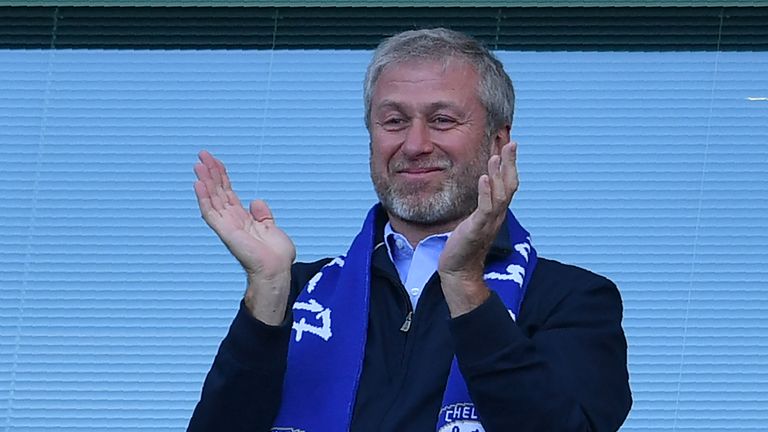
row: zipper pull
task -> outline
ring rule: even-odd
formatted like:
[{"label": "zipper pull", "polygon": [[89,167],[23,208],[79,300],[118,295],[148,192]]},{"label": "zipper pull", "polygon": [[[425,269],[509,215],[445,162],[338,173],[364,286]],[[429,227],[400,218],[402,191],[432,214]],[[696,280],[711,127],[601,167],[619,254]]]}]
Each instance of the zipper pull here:
[{"label": "zipper pull", "polygon": [[404,322],[399,330],[403,332],[408,332],[411,326],[412,318],[413,311],[410,311],[407,315]]}]

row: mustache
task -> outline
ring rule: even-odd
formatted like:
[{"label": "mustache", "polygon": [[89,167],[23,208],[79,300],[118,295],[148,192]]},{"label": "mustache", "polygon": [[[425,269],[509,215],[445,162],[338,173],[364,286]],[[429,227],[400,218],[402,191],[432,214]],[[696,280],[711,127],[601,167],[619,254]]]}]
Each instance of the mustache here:
[{"label": "mustache", "polygon": [[453,165],[451,161],[443,158],[426,158],[428,159],[406,160],[402,159],[394,160],[390,163],[390,170],[397,172],[412,169],[422,169],[426,168],[441,169],[450,169]]}]

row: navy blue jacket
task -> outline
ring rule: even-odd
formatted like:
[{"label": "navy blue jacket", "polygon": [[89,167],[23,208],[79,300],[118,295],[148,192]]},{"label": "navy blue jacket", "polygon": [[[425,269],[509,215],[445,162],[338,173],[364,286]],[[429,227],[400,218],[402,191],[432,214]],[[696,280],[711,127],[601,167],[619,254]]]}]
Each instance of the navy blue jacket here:
[{"label": "navy blue jacket", "polygon": [[[616,431],[624,421],[632,404],[626,365],[626,342],[621,325],[622,305],[618,290],[610,280],[585,270],[539,257],[516,322],[510,321],[507,309],[495,293],[481,307],[451,320],[437,273],[426,284],[407,332],[401,329],[413,307],[384,246],[374,250],[368,331],[363,369],[350,430],[357,432],[388,431],[434,431],[452,358],[455,353],[480,419],[487,432]],[[251,317],[243,303],[217,353],[187,431],[268,431],[278,411],[292,321],[290,312],[281,326],[271,327]],[[291,304],[307,281],[330,259],[296,264],[292,268]],[[512,252],[506,232],[500,232],[489,255]]]}]

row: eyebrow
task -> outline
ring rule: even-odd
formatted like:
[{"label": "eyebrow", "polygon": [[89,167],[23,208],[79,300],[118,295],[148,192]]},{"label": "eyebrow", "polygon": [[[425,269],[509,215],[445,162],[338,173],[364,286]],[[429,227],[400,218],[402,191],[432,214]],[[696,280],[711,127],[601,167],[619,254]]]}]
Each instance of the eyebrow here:
[{"label": "eyebrow", "polygon": [[[457,110],[458,106],[454,103],[446,101],[435,101],[426,106],[430,112],[436,111],[442,109],[446,109]],[[404,111],[404,105],[400,102],[389,99],[385,99],[376,106],[375,110],[388,109],[394,109],[400,111]]]},{"label": "eyebrow", "polygon": [[400,111],[402,111],[403,105],[400,103],[396,101],[388,99],[385,99],[379,103],[375,108],[376,110],[389,109],[394,109]]},{"label": "eyebrow", "polygon": [[459,110],[459,107],[454,103],[449,102],[445,101],[438,101],[430,104],[429,105],[430,110],[432,111],[436,111],[442,109]]}]

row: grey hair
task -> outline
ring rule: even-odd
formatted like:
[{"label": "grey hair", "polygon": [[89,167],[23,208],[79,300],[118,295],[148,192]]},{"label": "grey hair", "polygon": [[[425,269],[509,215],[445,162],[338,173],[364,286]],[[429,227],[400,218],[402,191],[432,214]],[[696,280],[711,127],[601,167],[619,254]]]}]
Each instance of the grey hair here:
[{"label": "grey hair", "polygon": [[371,126],[371,107],[373,90],[383,70],[390,65],[423,60],[439,61],[446,65],[452,59],[463,61],[474,67],[479,76],[477,94],[486,111],[486,130],[489,135],[500,128],[512,125],[515,97],[512,81],[497,58],[477,40],[465,34],[444,28],[434,28],[402,32],[384,40],[376,49],[366,72],[364,87],[365,124],[370,132]]}]

